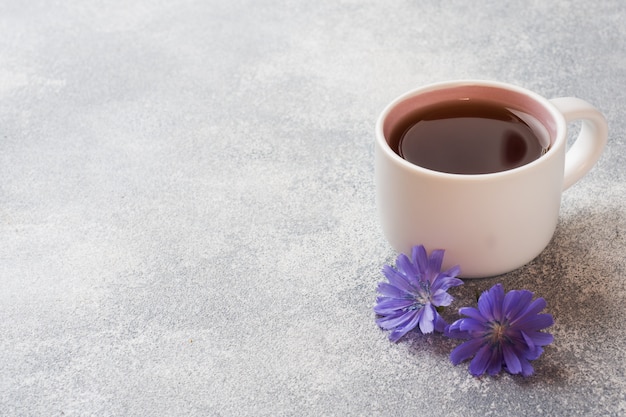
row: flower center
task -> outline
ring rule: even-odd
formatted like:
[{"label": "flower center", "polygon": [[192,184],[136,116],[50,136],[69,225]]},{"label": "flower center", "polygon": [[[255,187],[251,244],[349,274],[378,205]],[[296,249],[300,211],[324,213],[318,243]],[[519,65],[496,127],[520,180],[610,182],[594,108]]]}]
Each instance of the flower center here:
[{"label": "flower center", "polygon": [[501,344],[506,338],[506,331],[508,328],[508,326],[497,321],[492,323],[492,329],[490,335],[491,336],[490,340],[492,344],[497,345]]},{"label": "flower center", "polygon": [[421,281],[419,287],[415,287],[414,297],[417,302],[422,305],[425,305],[430,302],[430,295],[431,297],[430,288],[430,282],[426,281]]}]

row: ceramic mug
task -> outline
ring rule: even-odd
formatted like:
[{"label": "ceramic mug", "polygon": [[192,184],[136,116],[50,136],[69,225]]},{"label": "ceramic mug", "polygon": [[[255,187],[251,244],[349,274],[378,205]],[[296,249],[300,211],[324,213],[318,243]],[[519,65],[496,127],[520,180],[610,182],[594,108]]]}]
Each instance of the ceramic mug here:
[{"label": "ceramic mug", "polygon": [[[494,276],[517,269],[538,256],[551,240],[557,225],[562,192],[583,177],[598,160],[607,141],[607,125],[604,117],[595,107],[580,99],[568,97],[549,100],[529,90],[500,82],[467,80],[436,83],[409,92],[392,101],[379,116],[376,126],[375,174],[377,206],[384,236],[396,251],[409,254],[413,245],[423,244],[428,250],[445,249],[444,268],[460,264],[462,277],[469,278]],[[431,170],[415,165],[399,156],[389,144],[392,130],[421,108],[445,102],[475,99],[522,111],[533,116],[547,132],[550,144],[546,153],[528,164],[512,169],[488,174],[453,174]],[[581,129],[574,143],[566,150],[567,122],[581,120]]]}]

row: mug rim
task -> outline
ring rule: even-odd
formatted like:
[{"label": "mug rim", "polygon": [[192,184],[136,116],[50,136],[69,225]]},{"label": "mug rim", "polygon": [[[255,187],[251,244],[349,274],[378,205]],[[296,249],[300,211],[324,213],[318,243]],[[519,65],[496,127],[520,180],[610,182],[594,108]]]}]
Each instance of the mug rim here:
[{"label": "mug rim", "polygon": [[[376,125],[376,142],[386,156],[404,168],[413,172],[444,178],[467,181],[481,181],[511,176],[532,169],[536,166],[547,163],[553,158],[558,157],[559,151],[565,145],[566,135],[566,123],[563,115],[549,100],[534,92],[525,88],[515,85],[498,81],[471,79],[464,79],[432,83],[410,90],[397,97],[388,104],[379,115]],[[545,154],[531,162],[511,169],[496,172],[476,174],[464,174],[444,172],[423,167],[410,162],[401,157],[390,146],[384,133],[385,123],[390,113],[401,104],[411,99],[427,93],[443,90],[449,90],[470,87],[482,87],[502,90],[514,93],[520,96],[525,96],[541,106],[549,114],[554,125],[554,138],[551,138],[551,143]]]}]

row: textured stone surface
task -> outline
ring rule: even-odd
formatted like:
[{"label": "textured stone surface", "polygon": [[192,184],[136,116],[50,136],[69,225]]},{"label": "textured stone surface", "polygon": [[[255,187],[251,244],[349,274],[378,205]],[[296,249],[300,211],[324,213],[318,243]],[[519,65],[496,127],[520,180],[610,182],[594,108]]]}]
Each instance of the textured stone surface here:
[{"label": "textured stone surface", "polygon": [[[624,415],[626,411],[626,269],[626,143],[626,8],[622,1],[484,1],[478,6],[466,1],[264,1],[242,0],[34,1],[0,0],[0,415],[31,415],[390,416]],[[456,307],[472,302],[475,293],[501,281],[507,289],[526,288],[547,299],[556,340],[535,364],[536,375],[528,379],[506,375],[476,379],[468,374],[466,364],[453,367],[447,358],[456,341],[414,334],[396,345],[375,325],[372,310],[381,267],[396,257],[381,234],[376,218],[373,181],[373,129],[378,112],[398,94],[426,83],[459,78],[495,79],[524,86],[548,97],[573,95],[589,100],[606,114],[610,128],[609,147],[593,171],[564,194],[560,222],[552,244],[533,262],[502,277],[470,281],[454,291]]]}]

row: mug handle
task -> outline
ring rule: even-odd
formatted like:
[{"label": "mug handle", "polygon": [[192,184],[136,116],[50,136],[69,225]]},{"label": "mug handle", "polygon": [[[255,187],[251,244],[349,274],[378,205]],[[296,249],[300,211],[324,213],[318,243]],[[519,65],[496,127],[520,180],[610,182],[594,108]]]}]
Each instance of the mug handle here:
[{"label": "mug handle", "polygon": [[582,120],[581,130],[575,141],[566,154],[565,161],[563,190],[568,188],[583,177],[594,165],[598,160],[607,142],[608,134],[608,127],[605,117],[593,106],[584,100],[572,97],[561,97],[549,100],[563,115],[566,122],[571,122],[577,120]]}]

